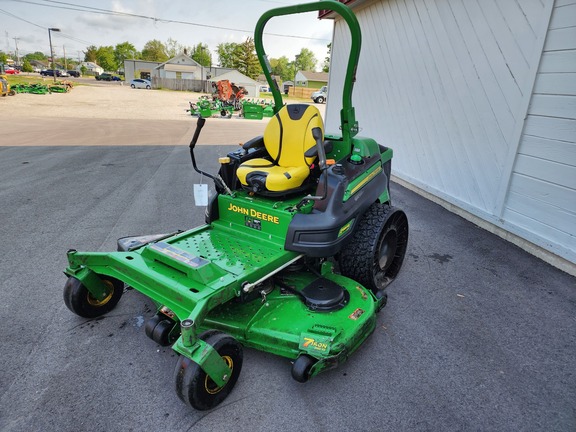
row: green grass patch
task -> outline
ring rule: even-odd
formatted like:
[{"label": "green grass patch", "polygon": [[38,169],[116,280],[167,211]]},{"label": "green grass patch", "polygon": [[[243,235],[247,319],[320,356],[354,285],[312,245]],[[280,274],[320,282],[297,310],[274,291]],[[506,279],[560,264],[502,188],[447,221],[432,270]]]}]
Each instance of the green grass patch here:
[{"label": "green grass patch", "polygon": [[[32,84],[43,84],[45,85],[54,84],[54,77],[49,76],[47,77],[40,76],[20,75],[4,75],[7,77],[8,83],[12,86],[19,84],[31,85]],[[73,86],[76,87],[76,86],[89,85],[89,84],[68,80],[68,77],[56,77],[56,83],[67,81],[73,82]]]},{"label": "green grass patch", "polygon": [[42,78],[41,76],[34,76],[14,75],[6,75],[8,81],[10,85],[21,84],[34,84],[41,83],[45,82]]}]

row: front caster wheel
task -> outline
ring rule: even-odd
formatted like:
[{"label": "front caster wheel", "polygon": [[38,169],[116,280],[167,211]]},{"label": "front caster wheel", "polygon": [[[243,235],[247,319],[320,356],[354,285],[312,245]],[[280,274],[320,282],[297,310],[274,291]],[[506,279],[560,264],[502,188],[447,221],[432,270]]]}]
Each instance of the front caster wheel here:
[{"label": "front caster wheel", "polygon": [[118,303],[123,293],[124,285],[120,280],[107,276],[99,276],[106,288],[106,296],[100,300],[96,299],[80,281],[73,277],[69,277],[65,285],[63,295],[65,304],[69,310],[78,315],[85,318],[93,318],[98,317],[112,310]]},{"label": "front caster wheel", "polygon": [[293,379],[301,383],[307,382],[310,378],[310,372],[313,366],[317,360],[306,354],[301,354],[295,361],[292,368],[291,373]]},{"label": "front caster wheel", "polygon": [[198,337],[203,340],[214,348],[227,364],[231,371],[231,375],[225,385],[219,387],[198,364],[184,356],[180,356],[175,371],[176,393],[181,400],[188,405],[198,410],[209,410],[222,402],[232,390],[239,376],[242,367],[243,357],[242,345],[230,336],[220,332],[208,331]]}]

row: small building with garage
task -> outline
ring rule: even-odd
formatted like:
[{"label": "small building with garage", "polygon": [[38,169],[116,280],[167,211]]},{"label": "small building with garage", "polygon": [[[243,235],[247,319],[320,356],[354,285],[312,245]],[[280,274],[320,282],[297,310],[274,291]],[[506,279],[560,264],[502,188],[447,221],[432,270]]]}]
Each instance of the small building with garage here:
[{"label": "small building with garage", "polygon": [[132,80],[136,78],[140,79],[141,78],[150,80],[156,68],[161,63],[156,62],[133,59],[124,59],[124,66],[125,80],[128,84]]},{"label": "small building with garage", "polygon": [[159,78],[178,79],[199,80],[203,79],[202,66],[186,54],[183,53],[167,61],[156,66],[154,76]]},{"label": "small building with garage", "polygon": [[305,87],[309,88],[318,89],[328,84],[328,72],[302,71],[298,71],[295,76],[296,80],[296,87]]}]

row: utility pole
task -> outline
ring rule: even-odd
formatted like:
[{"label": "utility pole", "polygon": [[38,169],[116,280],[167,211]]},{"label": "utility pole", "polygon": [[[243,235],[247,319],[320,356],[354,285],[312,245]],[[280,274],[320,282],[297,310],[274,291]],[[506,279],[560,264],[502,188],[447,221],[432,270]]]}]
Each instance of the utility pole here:
[{"label": "utility pole", "polygon": [[19,53],[18,47],[17,43],[20,38],[14,37],[15,44],[16,56],[16,63],[19,67],[20,66]]},{"label": "utility pole", "polygon": [[56,32],[60,32],[61,30],[57,28],[48,28],[49,37],[50,49],[51,55],[52,67],[54,82],[56,82],[56,75],[55,68],[54,53],[51,38],[51,33],[52,31]]},{"label": "utility pole", "polygon": [[67,68],[67,61],[66,56],[65,45],[63,45],[64,62],[65,64],[65,71],[69,70]]}]

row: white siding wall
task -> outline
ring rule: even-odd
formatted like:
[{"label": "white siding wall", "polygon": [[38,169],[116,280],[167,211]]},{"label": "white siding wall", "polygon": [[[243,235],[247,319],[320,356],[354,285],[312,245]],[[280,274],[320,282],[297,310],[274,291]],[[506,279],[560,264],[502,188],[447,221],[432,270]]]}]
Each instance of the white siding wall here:
[{"label": "white siding wall", "polygon": [[[178,78],[177,74],[179,74],[175,71],[167,71],[163,69],[159,69],[160,78],[176,79]],[[195,74],[193,73],[181,72],[180,75],[181,73],[180,79],[188,79],[192,80],[196,79]]]},{"label": "white siding wall", "polygon": [[576,87],[576,0],[557,0],[554,7],[548,33],[518,151],[515,160],[502,215],[505,221],[527,231],[527,237],[533,235],[546,239],[551,250],[576,262]]},{"label": "white siding wall", "polygon": [[[363,44],[354,95],[354,103],[361,130],[360,135],[373,137],[383,144],[394,148],[393,172],[396,176],[443,199],[573,261],[576,255],[565,247],[555,248],[546,231],[519,219],[527,214],[516,207],[516,219],[505,220],[512,212],[512,200],[533,186],[521,185],[523,192],[515,190],[520,174],[533,167],[517,153],[520,140],[541,124],[545,116],[567,117],[566,111],[574,113],[573,97],[560,107],[556,100],[542,99],[540,104],[533,98],[526,130],[524,124],[553,7],[554,0],[381,0],[368,2],[355,10],[362,28]],[[336,131],[339,124],[339,104],[333,103],[339,96],[347,54],[348,31],[344,22],[336,21],[328,103],[326,116],[327,130]],[[563,119],[550,119],[554,132],[547,138],[564,142],[571,133],[573,144],[574,128]],[[549,85],[560,85],[561,79],[569,89],[574,87],[575,77],[562,74],[548,81]],[[576,40],[572,19],[560,13],[564,31],[571,32],[571,41]],[[551,30],[546,50],[555,43],[566,44],[566,35],[553,35]],[[567,168],[554,174],[570,176],[574,185],[574,172]],[[564,206],[574,208],[575,196],[562,188],[563,198],[572,197],[572,204]],[[563,145],[555,150],[564,154],[574,148]],[[542,159],[539,171],[552,172],[544,164],[548,162]],[[540,83],[541,72],[536,87],[547,85],[545,81]],[[575,1],[558,0],[558,5]],[[571,57],[556,62],[570,63]],[[547,108],[551,109],[545,113],[537,113]]]}]

